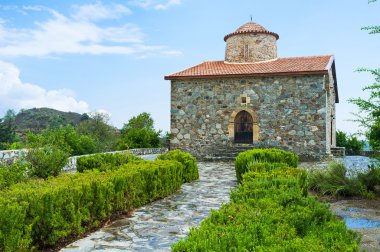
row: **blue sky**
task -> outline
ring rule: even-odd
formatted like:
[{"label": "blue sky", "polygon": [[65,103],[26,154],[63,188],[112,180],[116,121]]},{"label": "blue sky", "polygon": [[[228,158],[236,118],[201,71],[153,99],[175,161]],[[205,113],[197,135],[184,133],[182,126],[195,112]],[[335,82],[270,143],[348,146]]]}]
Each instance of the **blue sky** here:
[{"label": "blue sky", "polygon": [[38,107],[50,107],[62,110],[79,112],[106,111],[111,114],[111,123],[120,128],[131,117],[142,112],[148,112],[153,116],[157,128],[167,131],[170,125],[170,82],[163,80],[164,76],[207,60],[223,60],[225,45],[223,37],[249,21],[252,14],[253,21],[280,35],[278,42],[278,56],[285,57],[335,54],[340,101],[337,105],[337,128],[352,133],[359,131],[357,125],[347,120],[354,118],[349,112],[356,112],[356,107],[346,102],[349,97],[368,96],[360,90],[366,85],[372,83],[373,79],[369,74],[354,72],[359,67],[380,68],[380,35],[369,35],[359,28],[363,26],[380,24],[380,2],[368,4],[366,0],[333,1],[323,0],[262,1],[248,0],[222,1],[212,0],[137,0],[93,1],[1,0],[0,5],[0,117],[10,108],[15,109]]}]

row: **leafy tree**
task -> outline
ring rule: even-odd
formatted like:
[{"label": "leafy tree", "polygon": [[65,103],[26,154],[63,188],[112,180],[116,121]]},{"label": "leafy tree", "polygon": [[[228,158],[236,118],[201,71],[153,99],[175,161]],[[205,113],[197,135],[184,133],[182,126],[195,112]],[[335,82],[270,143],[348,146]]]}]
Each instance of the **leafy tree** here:
[{"label": "leafy tree", "polygon": [[347,137],[346,133],[342,132],[344,131],[337,130],[336,135],[336,145],[339,147],[345,147],[347,143]]},{"label": "leafy tree", "polygon": [[121,150],[123,149],[136,148],[154,148],[160,146],[160,138],[159,138],[161,131],[156,131],[154,128],[154,122],[150,115],[150,114],[144,112],[130,119],[127,124],[124,125],[121,131],[122,135],[122,139],[118,141],[117,148]]},{"label": "leafy tree", "polygon": [[109,151],[114,149],[119,133],[117,129],[109,124],[109,119],[110,119],[108,114],[99,112],[94,113],[90,114],[90,119],[86,119],[86,116],[83,116],[84,120],[78,125],[78,131],[83,134],[91,137],[97,140],[97,151],[100,152]]},{"label": "leafy tree", "polygon": [[[352,98],[348,101],[358,106],[360,112],[355,116],[359,119],[356,120],[362,124],[367,130],[365,134],[369,141],[370,146],[375,150],[380,150],[380,69],[370,69],[362,68],[357,71],[362,72],[368,72],[372,74],[374,78],[374,83],[363,88],[363,91],[370,91],[370,96],[368,100],[361,98]],[[369,34],[380,34],[380,26],[368,26],[361,29],[369,31]],[[367,2],[372,3],[378,1],[376,0],[370,0]]]},{"label": "leafy tree", "polygon": [[1,120],[0,118],[0,149],[5,149],[15,141],[16,141],[16,128],[15,119],[16,115],[14,111],[12,110],[8,110],[5,115]]},{"label": "leafy tree", "polygon": [[47,129],[43,131],[39,134],[35,134],[29,133],[27,137],[28,142],[28,146],[35,148],[43,147],[47,145],[53,145],[67,152],[71,155],[77,155],[90,154],[96,152],[97,148],[97,143],[96,139],[90,136],[79,133],[74,127],[70,125],[66,125],[58,128],[53,128]]},{"label": "leafy tree", "polygon": [[[375,34],[380,33],[380,26],[364,26],[366,27],[362,27],[362,31],[363,30],[369,31],[369,34]],[[368,3],[372,3],[378,1],[376,0],[368,0]]]},{"label": "leafy tree", "polygon": [[122,134],[126,133],[128,130],[133,129],[140,129],[145,128],[149,130],[154,130],[154,121],[151,117],[151,115],[145,112],[144,112],[136,116],[132,117],[128,122],[128,123],[123,125],[123,127],[121,131]]},{"label": "leafy tree", "polygon": [[364,141],[359,140],[356,136],[352,135],[347,135],[347,134],[343,132],[338,130],[336,135],[337,145],[337,146],[341,147],[345,147],[347,155],[359,155],[363,149],[364,145]]}]

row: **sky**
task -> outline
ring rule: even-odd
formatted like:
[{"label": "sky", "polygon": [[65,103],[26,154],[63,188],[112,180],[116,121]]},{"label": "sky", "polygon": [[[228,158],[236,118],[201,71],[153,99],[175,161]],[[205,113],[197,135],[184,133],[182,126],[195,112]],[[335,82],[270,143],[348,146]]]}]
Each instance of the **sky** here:
[{"label": "sky", "polygon": [[368,93],[362,91],[363,87],[374,82],[371,74],[355,72],[359,67],[380,68],[380,35],[370,35],[360,27],[371,25],[380,25],[380,2],[368,4],[367,0],[292,0],[288,1],[246,0],[111,0],[104,1],[82,0],[49,1],[45,0],[0,0],[0,118],[9,109],[19,110],[36,107],[51,107],[59,110],[86,113],[98,111],[111,115],[110,123],[119,128],[132,117],[142,112],[149,112],[155,121],[155,127],[164,131],[170,131],[170,82],[164,80],[164,76],[209,60],[223,60],[225,47],[224,36],[249,21],[251,16],[253,21],[278,34],[280,38],[277,42],[279,57],[289,57],[335,54],[340,102],[337,106],[337,129],[353,134],[360,130],[351,113],[357,112],[356,106],[347,102],[349,98],[368,97]]}]

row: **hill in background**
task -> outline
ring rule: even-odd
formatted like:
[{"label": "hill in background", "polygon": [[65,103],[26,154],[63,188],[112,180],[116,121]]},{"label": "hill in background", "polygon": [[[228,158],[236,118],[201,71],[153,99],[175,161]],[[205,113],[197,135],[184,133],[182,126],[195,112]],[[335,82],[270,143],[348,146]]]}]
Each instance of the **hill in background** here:
[{"label": "hill in background", "polygon": [[54,126],[65,125],[70,124],[74,126],[78,125],[81,121],[89,119],[89,116],[86,114],[81,114],[73,112],[64,112],[49,108],[35,108],[31,109],[22,110],[17,114],[15,119],[16,127],[16,131],[21,133],[29,130],[34,133],[38,133],[50,126]]}]

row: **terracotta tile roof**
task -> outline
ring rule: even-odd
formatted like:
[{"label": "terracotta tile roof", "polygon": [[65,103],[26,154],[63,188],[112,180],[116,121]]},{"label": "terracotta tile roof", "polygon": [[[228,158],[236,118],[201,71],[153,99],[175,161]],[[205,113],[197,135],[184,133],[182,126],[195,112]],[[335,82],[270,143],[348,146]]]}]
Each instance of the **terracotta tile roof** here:
[{"label": "terracotta tile roof", "polygon": [[230,37],[239,34],[257,33],[268,34],[275,36],[277,40],[279,39],[279,35],[273,32],[271,32],[266,29],[260,25],[256,23],[252,22],[249,22],[241,26],[234,32],[229,34],[224,37],[224,41],[225,41]]},{"label": "terracotta tile roof", "polygon": [[335,57],[331,55],[324,56],[313,56],[305,57],[281,58],[253,63],[227,63],[223,61],[208,61],[173,74],[164,77],[167,80],[197,78],[228,77],[259,76],[293,75],[316,74],[324,74],[330,69]]}]

